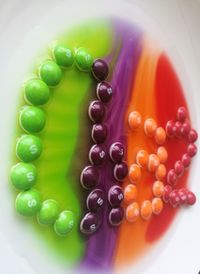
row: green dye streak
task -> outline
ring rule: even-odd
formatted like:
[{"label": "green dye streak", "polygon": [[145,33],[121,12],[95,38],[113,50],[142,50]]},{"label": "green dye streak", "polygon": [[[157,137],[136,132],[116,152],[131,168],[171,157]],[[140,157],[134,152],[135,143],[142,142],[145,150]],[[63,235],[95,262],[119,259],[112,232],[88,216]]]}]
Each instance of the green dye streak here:
[{"label": "green dye streak", "polygon": [[[62,80],[58,87],[51,90],[51,97],[49,103],[44,106],[47,117],[46,126],[42,133],[38,134],[41,137],[44,149],[41,157],[34,163],[38,171],[38,179],[35,188],[41,192],[43,200],[48,199],[53,199],[57,200],[60,206],[60,210],[68,209],[73,211],[76,217],[76,221],[75,228],[65,237],[60,237],[56,235],[52,227],[43,227],[38,224],[36,219],[32,220],[35,230],[39,232],[40,238],[48,245],[48,249],[53,251],[68,264],[72,266],[78,263],[84,254],[85,246],[85,241],[81,236],[79,232],[79,224],[82,212],[81,205],[81,189],[79,185],[78,174],[76,177],[69,169],[73,169],[73,165],[80,165],[77,154],[78,143],[82,142],[82,145],[89,140],[80,140],[80,124],[83,128],[87,123],[87,113],[85,113],[85,117],[81,117],[80,112],[83,101],[88,101],[91,96],[90,92],[94,92],[91,88],[94,83],[94,81],[90,74],[78,71],[76,66],[69,70],[62,70],[63,74]],[[109,21],[97,21],[88,22],[74,28],[60,36],[56,41],[57,44],[61,44],[69,47],[73,49],[84,47],[88,49],[94,58],[106,56],[110,53],[112,46],[112,29]],[[17,137],[24,133],[17,124]],[[24,105],[24,100],[20,106]],[[49,55],[44,53],[45,57]],[[86,128],[84,132],[89,129]]]}]

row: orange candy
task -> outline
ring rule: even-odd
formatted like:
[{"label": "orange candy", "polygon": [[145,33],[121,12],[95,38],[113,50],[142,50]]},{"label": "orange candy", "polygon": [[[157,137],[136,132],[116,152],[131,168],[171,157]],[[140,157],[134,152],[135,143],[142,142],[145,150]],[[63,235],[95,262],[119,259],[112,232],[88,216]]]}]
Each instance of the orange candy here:
[{"label": "orange candy", "polygon": [[137,129],[141,124],[142,120],[142,118],[139,112],[135,111],[134,111],[130,113],[128,117],[128,121],[130,129],[133,130]]},{"label": "orange candy", "polygon": [[163,209],[163,202],[161,198],[153,198],[152,203],[152,210],[155,215],[159,215]]},{"label": "orange candy", "polygon": [[156,129],[155,136],[155,140],[157,144],[161,145],[165,143],[166,137],[166,133],[164,129],[165,128],[159,127]]},{"label": "orange candy", "polygon": [[153,192],[153,193],[155,197],[159,197],[160,198],[164,193],[164,185],[161,181],[157,180],[159,181],[155,181],[153,185],[153,190],[152,188]]},{"label": "orange candy", "polygon": [[165,147],[161,146],[157,149],[157,156],[159,157],[160,161],[160,163],[165,163],[166,162],[168,157],[168,153]]},{"label": "orange candy", "polygon": [[155,175],[157,180],[163,180],[165,178],[166,174],[166,169],[165,165],[161,164],[160,164],[157,169],[155,173]]},{"label": "orange candy", "polygon": [[135,202],[131,204],[127,207],[126,212],[126,217],[127,221],[133,223],[131,222],[135,222],[138,219],[140,211],[139,212],[139,207],[138,203]]},{"label": "orange candy", "polygon": [[148,160],[148,164],[147,166],[149,171],[151,172],[155,172],[159,165],[160,165],[160,161],[159,157],[155,154],[150,154]]},{"label": "orange candy", "polygon": [[152,214],[152,204],[149,200],[145,200],[142,204],[141,209],[141,216],[144,220],[148,220],[150,218]]},{"label": "orange candy", "polygon": [[130,166],[129,173],[129,178],[132,183],[134,183],[141,178],[141,170],[139,166],[140,165],[135,164],[133,164]]},{"label": "orange candy", "polygon": [[148,159],[148,152],[145,150],[142,150],[138,151],[138,152],[136,156],[136,161],[139,166],[144,167],[147,165]]},{"label": "orange candy", "polygon": [[145,134],[149,137],[153,137],[155,134],[157,128],[157,124],[154,119],[150,118],[146,120],[144,124],[144,128]]},{"label": "orange candy", "polygon": [[135,185],[129,184],[125,187],[124,192],[124,202],[127,204],[129,204],[133,202],[137,199],[137,193],[138,195],[137,187]]}]

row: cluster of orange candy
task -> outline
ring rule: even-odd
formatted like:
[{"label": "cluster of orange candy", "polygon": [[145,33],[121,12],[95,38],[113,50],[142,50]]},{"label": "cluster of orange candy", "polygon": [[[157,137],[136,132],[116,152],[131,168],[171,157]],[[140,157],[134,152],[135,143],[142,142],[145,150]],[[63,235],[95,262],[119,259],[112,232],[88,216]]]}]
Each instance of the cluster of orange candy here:
[{"label": "cluster of orange candy", "polygon": [[[134,222],[141,216],[143,220],[148,220],[153,214],[157,215],[160,214],[163,208],[163,202],[161,198],[164,193],[164,187],[163,180],[166,175],[166,168],[164,164],[167,161],[168,155],[167,151],[163,145],[166,139],[166,133],[164,127],[158,127],[156,122],[153,118],[148,118],[144,123],[144,132],[147,137],[154,138],[155,142],[158,146],[156,154],[150,154],[145,150],[139,150],[136,155],[135,163],[131,164],[129,168],[129,177],[130,183],[124,189],[124,201],[127,205],[126,212],[126,218],[128,222]],[[136,185],[140,179],[144,168],[150,172],[155,174],[156,179],[152,187],[152,193],[154,197],[151,201],[149,200],[144,200],[141,205],[141,208],[136,201],[137,199],[138,193]],[[142,122],[142,118],[139,112],[134,111],[129,114],[128,118],[128,122],[129,126],[132,131],[137,130],[141,126]]]}]

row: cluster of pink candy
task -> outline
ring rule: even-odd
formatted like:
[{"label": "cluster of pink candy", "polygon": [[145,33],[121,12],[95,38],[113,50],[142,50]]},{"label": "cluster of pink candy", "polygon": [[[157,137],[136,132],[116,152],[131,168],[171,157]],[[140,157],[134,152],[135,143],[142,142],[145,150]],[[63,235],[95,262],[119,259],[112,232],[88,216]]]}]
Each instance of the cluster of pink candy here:
[{"label": "cluster of pink candy", "polygon": [[174,168],[170,169],[167,174],[167,181],[168,185],[165,186],[165,190],[164,192],[163,199],[166,203],[169,202],[174,207],[181,205],[186,205],[184,204],[193,205],[196,201],[196,197],[194,193],[186,189],[187,188],[175,189],[173,188],[180,177],[183,176],[185,169],[189,166],[191,162],[191,158],[195,156],[197,152],[197,148],[194,142],[198,139],[198,135],[195,129],[192,129],[190,123],[187,119],[187,112],[184,107],[180,107],[177,111],[177,119],[175,122],[171,120],[167,122],[165,129],[166,133],[169,138],[181,138],[185,139],[188,143],[187,148],[187,152],[182,155],[181,160],[177,160],[174,165]]}]

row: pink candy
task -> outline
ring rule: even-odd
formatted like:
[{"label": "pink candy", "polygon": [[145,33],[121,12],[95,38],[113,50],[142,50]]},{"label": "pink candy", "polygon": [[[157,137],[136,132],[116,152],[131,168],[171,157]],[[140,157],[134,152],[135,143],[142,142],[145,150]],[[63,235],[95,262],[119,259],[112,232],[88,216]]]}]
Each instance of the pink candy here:
[{"label": "pink candy", "polygon": [[162,196],[164,202],[167,203],[169,200],[169,196],[172,190],[172,187],[169,185],[165,185],[164,190],[163,198]]},{"label": "pink candy", "polygon": [[194,157],[195,156],[197,152],[197,148],[195,144],[193,143],[192,143],[188,145],[187,149],[187,153],[190,157]]},{"label": "pink candy", "polygon": [[190,165],[191,161],[191,160],[190,156],[186,153],[184,154],[183,155],[181,160],[185,168],[186,168]]},{"label": "pink candy", "polygon": [[184,172],[184,167],[183,163],[179,160],[175,162],[174,169],[177,176],[182,176]]},{"label": "pink candy", "polygon": [[196,130],[192,129],[189,131],[188,138],[188,139],[190,143],[194,143],[198,138],[198,134],[197,134]]},{"label": "pink candy", "polygon": [[181,134],[185,137],[187,137],[190,131],[191,127],[189,123],[190,122],[184,122],[182,125],[181,130]]},{"label": "pink candy", "polygon": [[187,195],[187,203],[188,205],[192,205],[195,204],[196,200],[196,197],[194,193],[190,191],[189,191]]},{"label": "pink candy", "polygon": [[187,112],[185,108],[183,107],[179,107],[177,111],[177,120],[181,122],[184,122],[186,118]]},{"label": "pink candy", "polygon": [[174,135],[174,122],[171,120],[169,120],[166,125],[165,130],[168,137],[173,137]]},{"label": "pink candy", "polygon": [[175,184],[177,180],[177,175],[174,169],[173,169],[169,170],[169,171],[167,175],[167,180],[168,184],[175,185]]},{"label": "pink candy", "polygon": [[173,131],[174,129],[174,133],[177,138],[181,138],[182,136],[182,131],[181,133],[182,126],[181,122],[178,121],[176,122],[175,123]]}]

